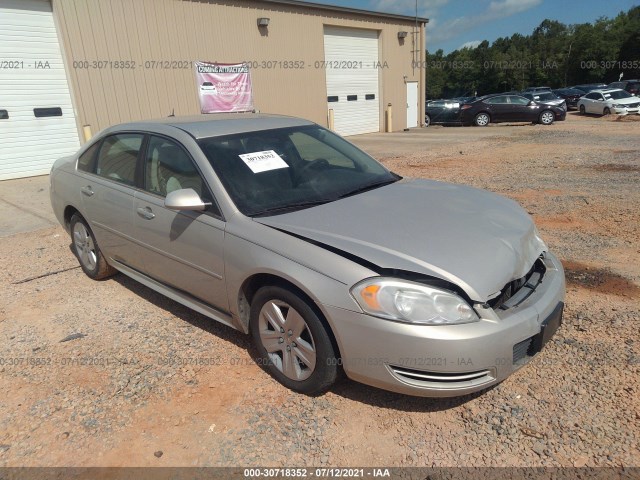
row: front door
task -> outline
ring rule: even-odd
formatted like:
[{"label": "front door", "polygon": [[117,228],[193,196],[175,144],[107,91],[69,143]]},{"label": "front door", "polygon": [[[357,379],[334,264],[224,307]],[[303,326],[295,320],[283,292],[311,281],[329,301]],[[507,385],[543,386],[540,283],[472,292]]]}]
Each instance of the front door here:
[{"label": "front door", "polygon": [[[224,262],[223,251],[225,231],[225,224],[216,208],[215,203],[208,187],[185,148],[172,140],[158,136],[150,136],[144,160],[144,189],[135,193],[133,213],[136,226],[136,237],[143,246],[145,271],[148,276],[171,287],[184,291],[224,312],[229,309],[224,280]],[[173,211],[164,206],[164,197],[172,191],[187,188],[195,190],[204,201],[212,202],[212,206],[205,212],[191,211]]]},{"label": "front door", "polygon": [[418,126],[418,97],[419,99],[418,90],[418,82],[409,82],[406,84],[407,94],[407,128],[413,128]]}]

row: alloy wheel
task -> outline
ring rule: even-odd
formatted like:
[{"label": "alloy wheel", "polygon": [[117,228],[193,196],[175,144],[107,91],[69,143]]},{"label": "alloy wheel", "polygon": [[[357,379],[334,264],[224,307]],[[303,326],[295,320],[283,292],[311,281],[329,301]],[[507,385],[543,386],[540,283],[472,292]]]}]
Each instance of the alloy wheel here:
[{"label": "alloy wheel", "polygon": [[316,364],[316,352],[315,343],[309,327],[301,314],[287,303],[279,300],[270,300],[264,304],[259,313],[259,333],[261,342],[274,366],[288,378],[297,381],[305,380],[313,374]]},{"label": "alloy wheel", "polygon": [[541,114],[541,123],[548,125],[554,122],[554,115],[552,112],[546,111]]},{"label": "alloy wheel", "polygon": [[79,260],[85,268],[92,271],[96,269],[97,261],[97,256],[95,246],[92,237],[83,223],[77,221],[73,228],[73,241]]},{"label": "alloy wheel", "polygon": [[477,115],[475,121],[477,126],[487,126],[490,121],[490,117],[486,114],[482,113]]}]

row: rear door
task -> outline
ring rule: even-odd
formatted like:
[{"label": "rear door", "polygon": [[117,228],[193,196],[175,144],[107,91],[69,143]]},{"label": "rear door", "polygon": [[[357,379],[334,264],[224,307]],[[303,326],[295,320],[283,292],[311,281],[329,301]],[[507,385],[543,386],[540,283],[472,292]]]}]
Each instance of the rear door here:
[{"label": "rear door", "polygon": [[[150,135],[143,161],[144,188],[135,193],[133,212],[137,238],[141,244],[146,274],[159,282],[185,292],[224,312],[228,312],[228,302],[224,281],[224,260],[223,251],[225,231],[225,224],[208,186],[186,148],[173,140],[162,136]],[[205,202],[211,202],[212,206],[206,211],[174,211],[163,206],[166,195],[172,191],[187,188],[195,190]]]},{"label": "rear door", "polygon": [[134,239],[133,204],[134,194],[139,177],[138,160],[143,145],[144,133],[121,133],[108,136],[86,152],[79,160],[78,169],[82,179],[78,187],[82,193],[83,211],[103,253],[108,257],[137,269],[141,269],[140,252]]},{"label": "rear door", "polygon": [[506,95],[502,95],[487,99],[485,103],[489,105],[489,108],[492,122],[503,122],[510,121],[511,106]]}]

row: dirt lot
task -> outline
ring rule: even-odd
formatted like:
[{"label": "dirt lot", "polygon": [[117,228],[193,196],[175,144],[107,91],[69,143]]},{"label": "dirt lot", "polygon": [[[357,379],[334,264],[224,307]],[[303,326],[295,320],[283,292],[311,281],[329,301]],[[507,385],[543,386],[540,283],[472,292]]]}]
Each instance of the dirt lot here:
[{"label": "dirt lot", "polygon": [[[69,237],[57,226],[0,239],[0,364],[0,466],[372,466],[640,466],[640,221],[640,119],[588,118],[570,114],[567,121],[550,126],[493,126],[482,129],[431,127],[425,131],[389,135],[386,140],[355,138],[360,145],[385,154],[384,162],[401,175],[439,179],[488,189],[518,200],[534,217],[547,243],[562,259],[567,269],[568,289],[565,323],[552,342],[530,364],[499,385],[477,395],[451,400],[426,399],[401,396],[343,380],[325,395],[313,398],[293,394],[276,383],[252,362],[246,336],[204,318],[121,275],[102,282],[93,282],[82,273],[69,249]],[[391,141],[409,142],[411,148],[394,147]]]}]

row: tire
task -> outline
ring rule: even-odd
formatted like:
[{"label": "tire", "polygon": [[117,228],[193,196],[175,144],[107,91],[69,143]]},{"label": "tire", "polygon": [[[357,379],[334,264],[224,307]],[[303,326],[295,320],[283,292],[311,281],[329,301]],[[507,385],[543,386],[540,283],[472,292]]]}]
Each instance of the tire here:
[{"label": "tire", "polygon": [[335,382],[338,371],[338,363],[332,342],[325,326],[309,304],[289,289],[276,286],[270,286],[259,289],[251,302],[250,329],[254,344],[257,350],[257,359],[261,367],[287,388],[303,394],[312,395],[323,392]]},{"label": "tire", "polygon": [[490,122],[490,117],[487,113],[481,112],[476,115],[474,119],[474,125],[482,127],[487,126]]},{"label": "tire", "polygon": [[611,111],[609,107],[605,107],[603,111],[603,115],[606,116],[611,114]]},{"label": "tire", "polygon": [[429,115],[427,114],[425,114],[425,127],[429,127],[431,123],[431,119]]},{"label": "tire", "polygon": [[545,110],[540,114],[539,119],[539,123],[540,123],[544,125],[551,125],[555,120],[555,116],[553,112],[549,110]]},{"label": "tire", "polygon": [[79,262],[82,269],[86,275],[95,280],[100,280],[113,275],[118,272],[107,263],[104,256],[99,248],[94,235],[84,218],[77,213],[72,216],[70,223],[70,228],[73,250]]},{"label": "tire", "polygon": [[584,105],[580,105],[579,110],[579,111],[581,115],[585,115],[586,113],[585,107]]}]

